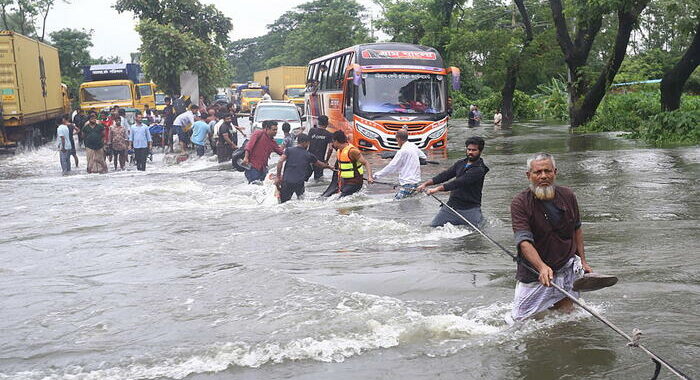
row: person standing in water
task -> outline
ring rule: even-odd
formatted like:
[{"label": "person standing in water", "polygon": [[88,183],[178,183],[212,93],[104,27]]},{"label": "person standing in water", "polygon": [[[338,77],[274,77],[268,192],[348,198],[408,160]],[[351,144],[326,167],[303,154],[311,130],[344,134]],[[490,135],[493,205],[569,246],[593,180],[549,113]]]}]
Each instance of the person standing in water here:
[{"label": "person standing in water", "polygon": [[[483,220],[481,209],[482,194],[484,179],[489,170],[481,157],[485,144],[482,137],[470,137],[465,141],[466,157],[456,162],[452,167],[420,185],[416,191],[425,191],[428,195],[443,191],[451,191],[447,205],[453,208],[461,215],[475,225],[479,226]],[[467,224],[446,207],[441,207],[438,213],[431,222],[431,226],[436,227],[450,223],[454,225],[462,225]],[[428,189],[427,186],[444,183],[445,184]]]},{"label": "person standing in water", "polygon": [[146,162],[148,154],[152,146],[152,137],[148,126],[142,124],[142,120],[143,116],[138,112],[135,116],[135,123],[130,128],[130,133],[129,137],[130,145],[130,149],[134,150],[136,162],[137,162],[137,170],[142,171],[146,171]]},{"label": "person standing in water", "polygon": [[539,277],[531,272],[519,261],[517,265],[516,278],[518,282],[516,286],[512,314],[513,320],[523,320],[548,309],[570,312],[574,307],[573,302],[562,293],[551,286],[552,281],[577,297],[579,293],[574,290],[574,281],[592,270],[586,261],[579,209],[576,196],[571,189],[556,184],[557,169],[554,157],[547,153],[538,153],[527,160],[527,168],[526,175],[530,183],[528,188],[515,196],[511,204],[511,220],[519,256],[540,273]]},{"label": "person standing in water", "polygon": [[[293,147],[287,148],[277,164],[277,172],[276,183],[280,190],[280,203],[283,203],[291,199],[292,195],[296,193],[298,200],[302,197],[305,191],[305,183],[308,167],[311,165],[332,169],[332,167],[326,163],[318,160],[308,149],[311,140],[307,134],[302,133],[297,136],[297,145]],[[282,174],[282,168],[284,165],[284,174]]]},{"label": "person standing in water", "polygon": [[395,172],[399,172],[399,189],[395,196],[395,200],[400,200],[413,194],[421,181],[421,177],[420,158],[426,159],[425,154],[413,143],[408,141],[409,134],[407,130],[403,129],[397,131],[395,137],[400,148],[387,166],[378,171],[374,176],[375,181],[379,178]]}]

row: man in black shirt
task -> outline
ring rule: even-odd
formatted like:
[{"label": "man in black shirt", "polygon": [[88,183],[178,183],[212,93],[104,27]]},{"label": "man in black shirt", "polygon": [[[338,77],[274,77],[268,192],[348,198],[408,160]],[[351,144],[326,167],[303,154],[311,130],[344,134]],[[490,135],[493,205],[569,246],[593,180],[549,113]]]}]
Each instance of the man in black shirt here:
[{"label": "man in black shirt", "polygon": [[[420,185],[416,191],[424,191],[428,194],[433,194],[440,191],[451,191],[447,204],[472,223],[477,226],[481,224],[483,220],[481,209],[482,192],[484,179],[489,170],[480,157],[485,144],[482,137],[471,137],[466,140],[466,153],[467,157],[456,162],[452,167]],[[441,207],[438,213],[431,222],[431,226],[435,227],[450,223],[454,225],[467,224],[449,209]],[[427,189],[427,186],[444,183],[448,182],[443,185]]]},{"label": "man in black shirt", "polygon": [[177,113],[171,101],[171,97],[165,97],[164,101],[166,105],[163,111],[164,127],[164,131],[165,145],[169,147],[171,153],[173,150],[173,123],[177,115]]},{"label": "man in black shirt", "polygon": [[[328,149],[328,147],[332,141],[332,133],[327,130],[329,118],[325,115],[321,115],[318,119],[318,127],[314,126],[309,132],[310,144],[308,150],[317,157],[317,159],[325,163],[327,163],[333,149]],[[314,175],[314,179],[318,181],[323,175],[323,171],[324,167],[320,166],[314,166],[313,169]]]},{"label": "man in black shirt", "polygon": [[[313,165],[317,167],[333,169],[327,163],[319,161],[316,156],[307,150],[310,143],[310,137],[303,133],[297,136],[297,146],[286,149],[284,153],[281,157],[277,165],[277,173],[276,184],[280,189],[280,202],[283,203],[291,199],[292,195],[296,193],[298,199],[302,196],[305,190],[304,184],[307,174],[308,166]],[[284,175],[282,175],[282,168],[284,164]]]}]

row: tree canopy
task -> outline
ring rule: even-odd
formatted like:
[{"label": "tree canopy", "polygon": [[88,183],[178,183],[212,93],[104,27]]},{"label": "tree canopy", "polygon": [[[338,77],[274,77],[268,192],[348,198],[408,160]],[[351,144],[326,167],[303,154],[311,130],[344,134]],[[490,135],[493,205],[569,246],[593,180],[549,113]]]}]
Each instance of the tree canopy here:
[{"label": "tree canopy", "polygon": [[315,0],[303,4],[285,13],[267,27],[269,32],[263,36],[235,41],[228,46],[228,57],[235,70],[235,78],[240,81],[250,80],[253,72],[282,65],[306,65],[311,59],[357,44],[371,41],[369,31],[364,22],[365,9],[354,0]]},{"label": "tree canopy", "polygon": [[140,50],[143,70],[147,77],[168,93],[175,94],[179,92],[179,76],[182,71],[190,70],[198,74],[201,94],[214,93],[216,87],[225,86],[230,78],[228,65],[225,59],[224,47],[228,45],[229,40],[228,35],[232,28],[231,20],[212,5],[203,5],[197,0],[118,0],[113,7],[119,12],[129,11],[135,14],[140,20],[136,28],[142,43]]}]

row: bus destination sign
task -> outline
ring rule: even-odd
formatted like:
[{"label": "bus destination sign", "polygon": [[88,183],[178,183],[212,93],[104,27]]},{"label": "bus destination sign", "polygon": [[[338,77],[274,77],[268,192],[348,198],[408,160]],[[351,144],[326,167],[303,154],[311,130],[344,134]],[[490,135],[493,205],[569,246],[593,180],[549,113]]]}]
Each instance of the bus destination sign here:
[{"label": "bus destination sign", "polygon": [[367,49],[362,51],[362,58],[367,59],[390,59],[413,60],[436,60],[438,55],[434,52],[424,51],[411,51],[389,50],[383,50]]}]

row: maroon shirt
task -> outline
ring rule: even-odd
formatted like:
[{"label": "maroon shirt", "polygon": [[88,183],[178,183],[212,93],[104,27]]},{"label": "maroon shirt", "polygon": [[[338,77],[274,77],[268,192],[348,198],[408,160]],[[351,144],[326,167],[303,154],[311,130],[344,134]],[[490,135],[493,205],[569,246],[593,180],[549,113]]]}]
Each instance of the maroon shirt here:
[{"label": "maroon shirt", "polygon": [[[515,196],[511,205],[511,211],[512,227],[516,237],[516,242],[520,256],[520,243],[527,240],[533,244],[543,262],[555,271],[563,267],[570,258],[577,253],[576,243],[574,238],[575,230],[580,228],[580,215],[577,201],[572,189],[556,185],[556,197],[551,201],[554,207],[560,211],[560,216],[558,223],[551,223],[552,218],[548,216],[548,212],[542,201],[536,199],[529,188]],[[536,281],[537,277],[518,262],[516,278],[520,281],[526,283]]]},{"label": "maroon shirt", "polygon": [[251,136],[249,141],[246,146],[245,151],[249,152],[249,161],[252,167],[263,172],[267,167],[269,158],[272,152],[282,155],[285,154],[283,150],[272,138],[268,136],[265,130],[256,130]]}]

